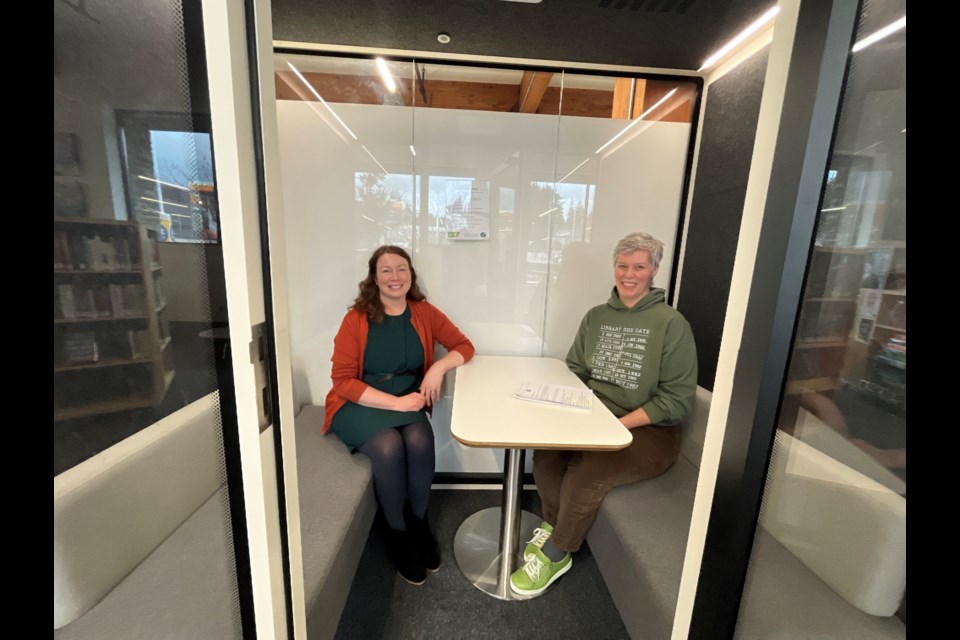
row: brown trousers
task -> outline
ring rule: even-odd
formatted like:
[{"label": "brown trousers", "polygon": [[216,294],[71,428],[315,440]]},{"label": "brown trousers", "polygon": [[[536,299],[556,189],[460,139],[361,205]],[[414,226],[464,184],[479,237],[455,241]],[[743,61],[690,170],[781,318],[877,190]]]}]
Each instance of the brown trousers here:
[{"label": "brown trousers", "polygon": [[536,450],[533,457],[534,477],[542,503],[544,520],[555,528],[550,541],[562,551],[573,552],[578,550],[595,519],[603,500],[613,487],[653,478],[665,472],[674,462],[678,454],[680,437],[679,426],[649,426],[632,429],[633,441],[627,448],[615,451]]}]

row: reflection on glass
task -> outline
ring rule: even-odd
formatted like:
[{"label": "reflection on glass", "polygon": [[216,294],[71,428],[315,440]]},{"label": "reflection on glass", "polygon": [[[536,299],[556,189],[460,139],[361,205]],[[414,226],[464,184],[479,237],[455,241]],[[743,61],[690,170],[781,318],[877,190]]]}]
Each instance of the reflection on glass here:
[{"label": "reflection on glass", "polygon": [[130,216],[156,232],[160,242],[199,242],[216,243],[219,239],[219,214],[215,184],[209,118],[189,116],[185,114],[121,111],[117,116]]},{"label": "reflection on glass", "polygon": [[413,175],[387,174],[379,172],[355,172],[355,188],[357,236],[357,251],[366,250],[371,252],[381,245],[390,244],[406,247],[412,245],[412,231],[409,223],[413,212]]},{"label": "reflection on glass", "polygon": [[220,411],[220,385],[232,392],[229,350],[220,336],[228,321],[208,100],[192,90],[205,82],[200,3],[105,3],[59,2],[54,4],[54,265],[53,353],[54,389],[54,637],[64,639],[181,636],[235,638],[243,637],[223,442],[236,418]]},{"label": "reflection on glass", "polygon": [[[906,522],[906,145],[905,32],[901,29],[867,47],[854,50],[838,126],[835,148],[825,179],[823,200],[811,257],[765,496],[740,617],[740,638],[758,619],[776,619],[784,633],[830,637],[905,638]],[[858,41],[905,14],[904,3],[884,0],[864,3]],[[808,580],[807,607],[774,598],[777,581]],[[802,575],[786,569],[796,566]]]}]

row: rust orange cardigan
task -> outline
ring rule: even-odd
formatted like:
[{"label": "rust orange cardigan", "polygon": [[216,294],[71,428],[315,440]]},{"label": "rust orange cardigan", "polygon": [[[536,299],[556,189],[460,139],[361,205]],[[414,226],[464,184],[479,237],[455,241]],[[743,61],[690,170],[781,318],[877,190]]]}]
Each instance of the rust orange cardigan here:
[{"label": "rust orange cardigan", "polygon": [[[352,310],[345,315],[334,341],[331,376],[333,385],[325,400],[325,417],[321,433],[327,432],[336,413],[348,400],[357,403],[368,385],[362,381],[364,356],[369,327],[368,319],[364,311]],[[411,312],[411,323],[420,338],[424,353],[424,373],[434,364],[434,341],[438,342],[448,350],[460,352],[466,363],[474,356],[475,348],[462,332],[439,310],[427,301],[408,301]]]}]

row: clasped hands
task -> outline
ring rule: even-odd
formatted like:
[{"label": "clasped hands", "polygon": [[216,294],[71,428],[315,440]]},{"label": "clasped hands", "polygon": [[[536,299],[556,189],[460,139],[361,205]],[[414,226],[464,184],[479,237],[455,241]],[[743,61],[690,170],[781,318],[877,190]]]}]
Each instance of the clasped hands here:
[{"label": "clasped hands", "polygon": [[425,407],[432,407],[437,400],[439,400],[444,372],[434,365],[426,373],[418,391],[412,392],[403,396],[397,397],[397,411],[418,411]]}]

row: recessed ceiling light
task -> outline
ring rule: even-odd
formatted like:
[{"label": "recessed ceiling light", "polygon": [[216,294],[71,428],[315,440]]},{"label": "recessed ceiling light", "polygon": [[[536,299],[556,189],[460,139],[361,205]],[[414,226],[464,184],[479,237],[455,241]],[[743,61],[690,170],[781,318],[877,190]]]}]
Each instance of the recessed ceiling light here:
[{"label": "recessed ceiling light", "polygon": [[437,41],[442,44],[447,44],[451,42],[452,38],[448,33],[442,32],[437,35]]}]

